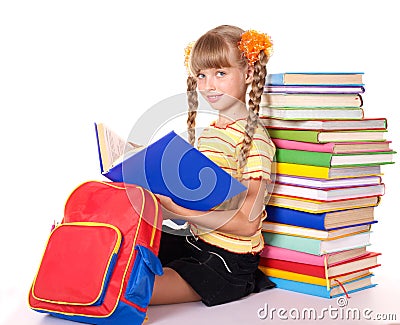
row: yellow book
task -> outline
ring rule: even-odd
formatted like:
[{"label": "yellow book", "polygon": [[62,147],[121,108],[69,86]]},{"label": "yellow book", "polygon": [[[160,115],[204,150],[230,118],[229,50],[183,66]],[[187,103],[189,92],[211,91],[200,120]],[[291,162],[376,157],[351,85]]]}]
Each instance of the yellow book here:
[{"label": "yellow book", "polygon": [[307,283],[324,286],[332,287],[338,285],[338,281],[342,284],[348,282],[373,274],[367,270],[360,271],[350,274],[329,279],[312,276],[293,272],[272,268],[260,265],[259,268],[262,272],[268,276],[278,278],[295,281]]},{"label": "yellow book", "polygon": [[365,207],[373,207],[377,206],[380,202],[380,196],[365,197],[336,201],[317,201],[315,200],[298,198],[281,195],[272,194],[264,203],[269,205],[297,210],[312,213],[321,213]]}]

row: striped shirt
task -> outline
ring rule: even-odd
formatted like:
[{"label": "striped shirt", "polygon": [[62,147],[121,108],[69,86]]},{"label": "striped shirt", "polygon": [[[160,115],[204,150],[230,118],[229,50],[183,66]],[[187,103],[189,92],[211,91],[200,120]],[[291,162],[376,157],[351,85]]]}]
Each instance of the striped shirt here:
[{"label": "striped shirt", "polygon": [[[232,176],[238,177],[238,158],[242,144],[246,123],[246,119],[240,119],[222,128],[217,126],[214,121],[209,127],[205,128],[198,140],[198,149],[209,158]],[[246,165],[242,173],[242,178],[246,180],[251,179],[271,179],[271,166],[275,151],[275,146],[267,133],[263,127],[259,126],[255,131],[251,148],[248,156]],[[229,251],[240,253],[253,253],[261,251],[264,246],[264,242],[261,233],[261,221],[259,229],[252,237],[239,236],[206,229],[196,225],[191,226],[193,233],[208,243],[221,247]],[[239,201],[236,197],[221,204],[214,210],[232,210],[238,208]]]}]

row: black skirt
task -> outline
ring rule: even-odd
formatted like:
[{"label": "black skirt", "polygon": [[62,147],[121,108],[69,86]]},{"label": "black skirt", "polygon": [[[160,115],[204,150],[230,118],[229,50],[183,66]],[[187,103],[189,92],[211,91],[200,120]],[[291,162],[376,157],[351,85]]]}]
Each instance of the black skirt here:
[{"label": "black skirt", "polygon": [[174,269],[199,295],[205,305],[212,306],[234,301],[253,293],[258,292],[275,287],[275,284],[268,279],[258,268],[260,258],[259,254],[241,254],[230,252],[221,248],[211,245],[191,235],[183,236],[163,232],[161,238],[159,257],[163,266]]}]

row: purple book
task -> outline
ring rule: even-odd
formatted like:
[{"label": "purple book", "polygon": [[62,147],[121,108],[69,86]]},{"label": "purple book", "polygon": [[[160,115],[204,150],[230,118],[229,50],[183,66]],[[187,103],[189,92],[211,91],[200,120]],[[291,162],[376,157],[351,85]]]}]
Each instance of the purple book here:
[{"label": "purple book", "polygon": [[304,94],[325,94],[323,93],[330,94],[359,94],[365,92],[365,88],[361,85],[314,85],[310,86],[298,85],[266,85],[264,88],[264,93],[290,93],[297,94],[295,93]]}]

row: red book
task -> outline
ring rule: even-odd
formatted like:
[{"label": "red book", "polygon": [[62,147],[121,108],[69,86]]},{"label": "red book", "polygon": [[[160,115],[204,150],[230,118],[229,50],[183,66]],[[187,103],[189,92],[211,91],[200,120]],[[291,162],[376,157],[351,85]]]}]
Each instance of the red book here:
[{"label": "red book", "polygon": [[341,262],[335,264],[327,267],[327,277],[325,271],[325,266],[321,266],[308,264],[289,261],[261,257],[260,261],[260,265],[276,269],[303,274],[306,275],[322,278],[331,278],[341,276],[368,269],[374,268],[380,266],[377,262],[377,256],[381,255],[381,253],[372,252],[368,252],[368,254]]}]

